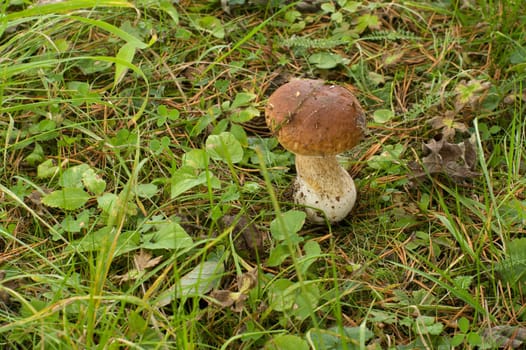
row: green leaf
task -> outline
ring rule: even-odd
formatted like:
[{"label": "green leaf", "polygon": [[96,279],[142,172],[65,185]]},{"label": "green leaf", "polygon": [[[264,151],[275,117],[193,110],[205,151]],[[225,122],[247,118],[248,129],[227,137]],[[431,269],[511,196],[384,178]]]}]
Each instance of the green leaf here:
[{"label": "green leaf", "polygon": [[483,344],[483,340],[481,336],[477,333],[473,332],[471,332],[466,335],[466,339],[468,343],[471,347],[475,347],[479,346]]},{"label": "green leaf", "polygon": [[459,288],[464,290],[468,290],[470,287],[472,283],[475,278],[475,276],[470,276],[458,275],[460,276],[456,276],[453,280],[455,285]]},{"label": "green leaf", "polygon": [[226,163],[236,163],[240,162],[243,158],[244,152],[242,147],[239,141],[235,137],[232,133],[228,132],[222,132],[218,135],[211,135],[207,138],[206,143],[206,149],[212,158],[216,160],[220,160]]},{"label": "green leaf", "polygon": [[129,328],[129,332],[132,334],[145,334],[147,330],[149,322],[145,320],[140,311],[133,310],[127,314],[127,325]]},{"label": "green leaf", "polygon": [[342,330],[338,327],[332,327],[328,329],[311,329],[308,333],[314,347],[314,349],[333,350],[347,349],[350,350],[358,350],[367,348],[366,343],[374,337],[374,333],[367,328],[362,326],[358,327],[344,327]]},{"label": "green leaf", "polygon": [[117,200],[118,196],[116,194],[112,193],[104,193],[104,194],[98,197],[97,198],[98,207],[102,210],[103,213],[108,214],[110,213],[112,207]]},{"label": "green leaf", "polygon": [[171,181],[171,197],[172,199],[177,197],[183,193],[197,186],[207,183],[207,176],[205,172],[196,175],[194,170],[186,166],[177,170],[172,174]]},{"label": "green leaf", "polygon": [[526,49],[523,47],[516,47],[509,55],[509,60],[511,64],[517,65],[526,62]]},{"label": "green leaf", "polygon": [[170,144],[170,140],[168,136],[164,136],[159,139],[155,138],[150,140],[149,143],[149,147],[156,156],[160,154],[168,148]]},{"label": "green leaf", "polygon": [[264,350],[309,350],[309,346],[307,342],[303,339],[299,337],[294,335],[287,334],[285,335],[279,335],[271,339],[265,343]]},{"label": "green leaf", "polygon": [[334,22],[338,24],[341,24],[343,21],[343,16],[342,12],[338,11],[333,13],[332,13],[330,17],[332,22]]},{"label": "green leaf", "polygon": [[202,29],[210,33],[215,37],[219,39],[223,39],[225,35],[225,32],[224,27],[220,20],[216,17],[212,16],[204,16],[197,21],[198,26]]},{"label": "green leaf", "polygon": [[101,97],[99,93],[92,90],[90,85],[86,82],[74,81],[69,81],[66,85],[68,92],[71,96],[73,105],[78,106],[85,104],[99,103],[101,101]]},{"label": "green leaf", "polygon": [[[131,42],[128,42],[121,47],[117,53],[116,58],[123,60],[131,65],[136,52],[137,47],[135,43]],[[128,66],[121,63],[116,63],[115,65],[114,86],[121,82],[128,70]]]},{"label": "green leaf", "polygon": [[358,17],[355,29],[354,30],[359,34],[363,32],[366,28],[372,29],[376,29],[379,28],[380,24],[380,20],[379,20],[378,16],[366,13]]},{"label": "green leaf", "polygon": [[179,110],[175,109],[169,109],[164,105],[159,105],[157,108],[157,115],[158,113],[159,117],[157,120],[157,126],[162,126],[167,120],[174,121],[180,118],[180,114]]},{"label": "green leaf", "polygon": [[148,184],[141,184],[137,185],[134,191],[137,196],[141,198],[151,198],[156,195],[158,191],[158,187],[154,184],[150,183]]},{"label": "green leaf", "polygon": [[59,179],[59,185],[63,187],[72,187],[83,188],[83,182],[82,182],[84,174],[91,169],[89,165],[85,164],[81,164],[79,165],[73,166],[65,170],[61,175]]},{"label": "green leaf", "polygon": [[283,241],[287,239],[293,238],[302,228],[305,222],[306,216],[305,212],[295,210],[291,210],[284,213],[281,213],[281,217],[278,217],[273,220],[270,225],[270,230],[273,238],[279,241]]},{"label": "green leaf", "polygon": [[520,284],[526,283],[526,238],[517,238],[507,242],[507,257],[495,265],[496,272],[498,271],[500,279],[514,287]]},{"label": "green leaf", "polygon": [[332,13],[336,11],[335,5],[331,2],[325,2],[321,4],[321,10],[326,13]]},{"label": "green leaf", "polygon": [[290,256],[290,251],[288,245],[283,243],[277,245],[271,250],[267,263],[268,266],[272,267],[280,265],[282,262]]},{"label": "green leaf", "polygon": [[173,6],[173,1],[167,0],[163,0],[158,2],[161,9],[165,12],[171,17],[173,21],[172,25],[176,27],[178,26],[179,22],[179,15],[177,9]]},{"label": "green leaf", "polygon": [[90,210],[83,210],[76,218],[72,215],[67,215],[62,222],[61,225],[65,232],[70,232],[76,233],[84,229],[88,228],[90,215]]},{"label": "green leaf", "polygon": [[127,146],[125,147],[118,147],[121,148],[126,148],[135,146],[137,143],[138,135],[134,132],[129,132],[131,131],[127,129],[122,129],[118,130],[115,136],[110,138],[110,141],[113,146]]},{"label": "green leaf", "polygon": [[37,143],[36,142],[33,150],[25,159],[31,166],[35,165],[44,161],[44,151],[41,145]]},{"label": "green leaf", "polygon": [[248,137],[245,130],[241,125],[235,124],[231,124],[230,128],[230,132],[240,143],[244,148],[248,147],[249,143]]},{"label": "green leaf", "polygon": [[359,7],[362,6],[362,2],[361,1],[357,1],[343,0],[344,1],[339,1],[340,5],[341,7],[342,5],[342,10],[344,10],[353,13],[353,14],[358,11]]},{"label": "green leaf", "polygon": [[517,238],[508,242],[507,247],[509,258],[523,264],[526,264],[526,238]]},{"label": "green leaf", "polygon": [[143,242],[140,246],[145,249],[159,249],[178,250],[190,247],[193,243],[192,239],[178,223],[174,222],[170,222],[161,224],[156,232],[143,235]]},{"label": "green leaf", "polygon": [[91,192],[98,196],[98,195],[102,195],[106,187],[106,182],[98,175],[96,173],[93,169],[89,168],[82,175],[82,181],[86,189]]},{"label": "green leaf", "polygon": [[[81,239],[70,243],[70,245],[66,249],[67,251],[86,252],[100,251],[103,247],[112,243],[116,237],[117,231],[116,229],[106,226],[96,231],[91,231]],[[122,231],[117,238],[115,256],[119,255],[138,249],[139,237],[139,233],[136,231]]]},{"label": "green leaf", "polygon": [[224,267],[223,262],[215,260],[209,260],[201,263],[189,272],[180,278],[177,284],[176,295],[178,298],[192,296],[201,296],[210,291],[218,284],[224,272]]},{"label": "green leaf", "polygon": [[303,274],[305,274],[310,266],[314,263],[321,253],[321,249],[319,245],[316,241],[308,241],[303,245],[303,249],[305,253],[305,256],[299,261],[300,269]]},{"label": "green leaf", "polygon": [[404,146],[402,144],[398,144],[394,145],[385,145],[381,154],[372,156],[367,162],[367,163],[371,168],[379,170],[394,171],[399,167],[400,157],[404,150]]},{"label": "green leaf", "polygon": [[7,13],[4,18],[7,22],[22,18],[29,18],[35,16],[41,16],[49,14],[57,15],[55,13],[70,12],[84,8],[89,9],[93,9],[95,5],[98,7],[125,7],[130,8],[134,6],[133,4],[128,1],[122,0],[99,0],[94,4],[93,0],[72,0],[68,1],[63,1],[54,3],[44,4],[36,6],[31,6],[24,10],[16,12]]},{"label": "green leaf", "polygon": [[468,319],[464,317],[461,317],[457,322],[458,327],[461,332],[466,334],[469,331],[470,323]]},{"label": "green leaf", "polygon": [[40,178],[49,178],[53,176],[58,172],[60,168],[58,166],[54,165],[54,161],[51,159],[49,159],[38,165],[37,170],[37,177]]},{"label": "green leaf", "polygon": [[230,107],[230,109],[233,109],[246,106],[257,97],[257,95],[252,93],[242,92],[241,92],[237,94],[236,95]]},{"label": "green leaf", "polygon": [[208,154],[205,150],[201,149],[193,149],[183,154],[182,159],[183,167],[190,167],[196,169],[205,169],[208,164]]},{"label": "green leaf", "polygon": [[455,334],[452,338],[450,344],[451,346],[455,347],[459,346],[463,343],[465,338],[465,334]]},{"label": "green leaf", "polygon": [[255,117],[260,115],[260,113],[258,109],[254,107],[248,107],[246,108],[241,110],[233,113],[229,118],[232,122],[239,123],[243,123],[247,122],[251,120]]},{"label": "green leaf", "polygon": [[222,262],[214,259],[211,259],[200,263],[193,269],[180,278],[177,279],[175,286],[165,291],[156,301],[156,305],[160,307],[168,304],[175,298],[185,298],[195,296],[202,296],[210,291],[218,285],[224,273],[224,266]]},{"label": "green leaf", "polygon": [[[104,61],[91,59],[79,59],[73,64],[78,68],[79,68],[84,75],[88,75],[101,72],[108,70],[112,67],[113,63],[108,61]],[[97,93],[96,97],[94,92],[93,94],[93,98],[101,99]]]},{"label": "green leaf", "polygon": [[371,310],[369,314],[373,317],[369,317],[369,321],[373,324],[381,322],[382,323],[390,324],[394,324],[397,322],[397,318],[396,314],[389,312],[378,310]]},{"label": "green leaf", "polygon": [[98,206],[107,217],[107,224],[112,225],[115,221],[115,220],[124,216],[131,216],[136,215],[137,211],[137,205],[133,202],[131,198],[125,199],[129,195],[123,191],[117,195],[112,193],[105,193],[97,198]]},{"label": "green leaf", "polygon": [[373,118],[376,123],[378,123],[382,124],[387,122],[391,120],[394,116],[394,114],[392,110],[388,109],[378,109],[380,110],[376,110],[373,114]]},{"label": "green leaf", "polygon": [[138,38],[124,30],[117,27],[105,21],[89,18],[71,15],[70,17],[78,21],[94,26],[98,27],[126,41],[126,45],[129,44],[134,48],[144,49],[148,47],[148,44],[144,43]]},{"label": "green leaf", "polygon": [[436,322],[435,318],[431,316],[418,316],[413,326],[414,331],[418,334],[423,335],[429,334],[430,335],[440,335],[443,330],[444,326],[441,322]]},{"label": "green leaf", "polygon": [[317,68],[322,69],[330,69],[334,68],[340,64],[346,63],[348,61],[340,55],[328,52],[322,52],[316,53],[311,55],[308,60],[310,64],[314,64]]},{"label": "green leaf", "polygon": [[289,310],[293,307],[296,297],[294,289],[289,287],[294,286],[294,282],[287,279],[278,279],[271,284],[267,291],[269,300],[269,306],[274,310],[283,312]]},{"label": "green leaf", "polygon": [[64,210],[75,210],[80,208],[85,205],[88,200],[90,199],[90,195],[81,189],[79,188],[64,188],[64,189],[52,192],[46,195],[42,199],[42,203],[50,207],[63,209]]},{"label": "green leaf", "polygon": [[320,293],[318,288],[315,283],[305,284],[302,288],[298,281],[295,294],[296,296],[294,306],[290,312],[294,316],[299,319],[304,320],[311,316],[314,312],[314,309],[318,306],[320,297]]}]

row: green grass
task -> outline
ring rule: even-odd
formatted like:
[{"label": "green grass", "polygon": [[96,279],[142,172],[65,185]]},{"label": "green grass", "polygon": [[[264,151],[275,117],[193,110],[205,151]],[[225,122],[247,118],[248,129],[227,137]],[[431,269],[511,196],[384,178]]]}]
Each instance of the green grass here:
[{"label": "green grass", "polygon": [[[522,0],[405,2],[327,1],[315,12],[303,13],[283,1],[258,5],[230,1],[230,15],[215,1],[97,1],[72,1],[34,6],[28,1],[4,1],[0,26],[0,345],[4,349],[320,349],[505,348],[507,341],[525,342],[526,156],[525,86],[526,76],[526,7]],[[360,197],[351,216],[339,224],[315,226],[305,222],[302,210],[291,203],[290,185],[294,177],[294,157],[280,146],[264,124],[264,108],[269,94],[291,77],[321,78],[351,88],[368,113],[368,138],[341,158],[355,179]],[[442,148],[441,158],[452,156],[455,164],[432,171],[425,167],[433,140],[438,143],[442,134],[453,148],[469,138],[457,156]]]}]

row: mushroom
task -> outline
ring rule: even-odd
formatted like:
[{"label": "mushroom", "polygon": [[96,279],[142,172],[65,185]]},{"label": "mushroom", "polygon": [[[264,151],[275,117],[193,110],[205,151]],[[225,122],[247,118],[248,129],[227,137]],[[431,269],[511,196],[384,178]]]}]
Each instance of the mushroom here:
[{"label": "mushroom", "polygon": [[308,219],[316,223],[324,223],[325,217],[331,222],[337,222],[345,218],[354,206],[356,199],[356,188],[350,175],[339,163],[335,156],[354,147],[364,137],[365,127],[365,114],[355,96],[346,88],[335,85],[327,85],[323,80],[301,79],[294,79],[280,87],[270,96],[265,112],[267,125],[284,148],[295,154],[297,176],[294,182],[294,202],[305,207]]}]

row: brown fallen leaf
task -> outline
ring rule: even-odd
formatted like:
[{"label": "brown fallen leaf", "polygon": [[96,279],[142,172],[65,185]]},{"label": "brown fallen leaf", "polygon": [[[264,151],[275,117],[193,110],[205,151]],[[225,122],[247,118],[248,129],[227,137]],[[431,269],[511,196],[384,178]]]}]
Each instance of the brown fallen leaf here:
[{"label": "brown fallen leaf", "polygon": [[526,345],[526,328],[522,327],[514,326],[502,325],[504,326],[496,326],[485,329],[482,334],[483,339],[488,343],[492,345],[496,348],[514,349],[523,348],[524,345]]},{"label": "brown fallen leaf", "polygon": [[426,176],[429,174],[445,174],[456,180],[460,180],[481,175],[474,170],[476,165],[476,150],[474,136],[457,143],[452,143],[448,141],[444,134],[440,134],[437,138],[432,139],[423,145],[423,157],[420,162],[412,162],[409,166],[412,171],[411,178],[418,178]]},{"label": "brown fallen leaf", "polygon": [[467,107],[474,109],[482,103],[488,93],[492,83],[482,80],[472,79],[473,80],[459,82],[455,88],[456,95],[455,104],[455,110],[458,112]]},{"label": "brown fallen leaf", "polygon": [[256,259],[256,257],[264,257],[264,236],[246,216],[225,215],[222,219],[222,224],[226,227],[233,227],[232,231],[232,235],[234,238],[234,245],[238,254],[244,258],[250,259]]},{"label": "brown fallen leaf", "polygon": [[147,269],[155,266],[162,260],[162,256],[157,256],[159,257],[152,258],[151,254],[143,250],[142,249],[139,253],[134,256],[134,264],[137,270],[142,272],[143,271]]},{"label": "brown fallen leaf", "polygon": [[244,306],[245,302],[248,297],[248,293],[257,285],[257,269],[252,269],[252,270],[242,274],[237,277],[237,292],[229,290],[215,290],[210,293],[211,298],[213,298],[214,303],[215,303],[223,308],[231,307],[234,312],[241,312]]},{"label": "brown fallen leaf", "polygon": [[117,275],[113,277],[121,284],[133,280],[135,280],[141,277],[147,269],[156,266],[162,260],[162,256],[152,258],[151,254],[143,250],[136,254],[133,259],[135,268],[130,270],[122,275]]},{"label": "brown fallen leaf", "polygon": [[20,287],[21,281],[15,280],[11,280],[5,281],[6,275],[5,271],[0,270],[0,284],[2,287],[0,290],[0,309],[13,311],[19,308],[19,304],[16,299],[12,299],[10,293]]},{"label": "brown fallen leaf", "polygon": [[457,132],[464,134],[468,133],[468,129],[467,125],[461,122],[457,121],[455,117],[457,113],[453,111],[447,111],[442,115],[436,116],[430,119],[428,123],[430,124],[433,129],[438,130],[442,134],[444,139],[450,140],[455,136]]}]

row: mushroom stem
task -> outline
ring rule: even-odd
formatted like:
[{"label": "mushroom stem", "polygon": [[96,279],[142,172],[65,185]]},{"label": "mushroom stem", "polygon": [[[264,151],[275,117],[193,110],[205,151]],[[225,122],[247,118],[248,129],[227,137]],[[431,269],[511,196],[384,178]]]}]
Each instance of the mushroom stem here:
[{"label": "mushroom stem", "polygon": [[[305,206],[308,218],[314,222],[321,223],[325,220],[324,214],[330,222],[336,222],[341,220],[346,217],[353,207],[356,199],[356,191],[354,183],[350,175],[339,163],[336,156],[310,156],[296,155],[296,164],[297,176],[294,186],[294,199],[296,203]],[[316,210],[316,209],[322,210],[323,214]]]}]

